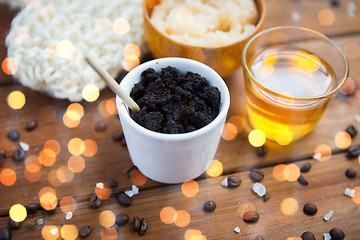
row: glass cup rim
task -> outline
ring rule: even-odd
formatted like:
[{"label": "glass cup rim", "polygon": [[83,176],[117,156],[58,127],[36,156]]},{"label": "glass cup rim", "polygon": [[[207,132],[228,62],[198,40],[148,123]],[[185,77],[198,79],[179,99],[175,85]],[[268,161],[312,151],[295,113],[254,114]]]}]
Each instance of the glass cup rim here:
[{"label": "glass cup rim", "polygon": [[[253,36],[246,44],[243,50],[242,55],[242,64],[244,68],[249,76],[250,80],[257,86],[268,93],[286,99],[300,101],[310,101],[319,100],[323,99],[328,98],[338,93],[340,89],[345,83],[348,76],[349,69],[348,65],[348,61],[345,55],[338,45],[332,40],[328,37],[321,33],[311,29],[302,27],[294,26],[280,26],[276,27],[273,27],[262,31]],[[313,97],[306,97],[308,98],[300,97],[292,97],[281,94],[273,91],[264,86],[258,82],[251,72],[246,61],[246,56],[247,50],[250,45],[254,40],[263,35],[269,32],[278,31],[277,30],[290,29],[309,32],[322,38],[327,41],[339,51],[343,59],[345,66],[345,73],[337,87],[330,91],[324,94]]]}]

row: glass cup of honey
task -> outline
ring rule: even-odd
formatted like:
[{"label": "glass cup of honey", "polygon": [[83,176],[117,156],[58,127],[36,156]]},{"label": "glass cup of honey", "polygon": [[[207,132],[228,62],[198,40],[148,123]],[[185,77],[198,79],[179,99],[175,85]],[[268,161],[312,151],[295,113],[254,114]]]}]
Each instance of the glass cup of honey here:
[{"label": "glass cup of honey", "polygon": [[257,34],[247,43],[243,51],[242,62],[245,86],[246,109],[249,122],[253,128],[262,130],[265,134],[266,138],[277,142],[281,145],[286,145],[305,136],[310,133],[322,116],[329,105],[346,81],[348,74],[348,62],[340,48],[330,39],[321,33],[305,28],[289,26],[283,26],[267,29]]}]

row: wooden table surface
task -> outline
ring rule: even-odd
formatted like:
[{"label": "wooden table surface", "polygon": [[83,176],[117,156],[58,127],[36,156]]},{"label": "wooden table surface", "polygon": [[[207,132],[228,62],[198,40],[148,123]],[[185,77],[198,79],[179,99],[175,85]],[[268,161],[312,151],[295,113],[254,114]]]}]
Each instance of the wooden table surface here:
[{"label": "wooden table surface", "polygon": [[[112,134],[122,129],[116,113],[102,115],[99,110],[107,101],[111,105],[114,94],[108,89],[104,89],[96,102],[79,102],[84,108],[84,115],[77,128],[67,128],[63,122],[63,116],[71,102],[52,98],[24,87],[1,71],[0,76],[0,147],[10,152],[19,146],[22,141],[30,146],[24,157],[41,155],[47,141],[52,140],[58,144],[61,149],[53,165],[30,170],[26,168],[26,161],[15,162],[11,156],[6,157],[0,168],[0,227],[8,227],[9,208],[15,204],[29,205],[34,204],[39,206],[36,213],[27,216],[19,230],[11,230],[12,239],[75,239],[77,230],[90,225],[93,230],[87,239],[251,239],[262,235],[266,240],[298,239],[304,231],[311,231],[317,239],[323,239],[323,234],[336,227],[344,231],[347,239],[360,240],[360,158],[347,160],[347,148],[341,149],[334,139],[351,124],[360,128],[360,1],[341,0],[337,6],[328,0],[266,0],[267,14],[264,28],[283,25],[293,25],[307,27],[321,32],[335,41],[348,57],[350,68],[350,83],[355,83],[356,88],[348,94],[339,94],[314,130],[306,137],[287,146],[283,146],[267,141],[268,153],[262,157],[258,156],[256,149],[249,144],[247,136],[249,129],[245,121],[242,70],[238,71],[226,79],[231,95],[231,105],[227,120],[240,119],[237,136],[231,140],[222,139],[215,157],[222,169],[219,176],[213,177],[206,173],[191,183],[172,185],[161,184],[148,179],[136,171],[129,175],[126,171],[133,166],[126,147],[112,139]],[[94,192],[97,184],[109,178],[117,179],[118,185],[113,191],[129,191],[134,183],[140,188],[139,194],[132,197],[132,206],[122,207],[113,196],[103,200],[100,208],[96,209],[89,206],[89,198]],[[96,142],[97,149],[87,147],[82,156],[85,161],[85,168],[74,173],[70,171],[67,164],[71,154],[68,150],[68,142],[74,138]],[[131,219],[136,216],[145,218],[149,229],[143,237],[132,231],[132,222],[118,229],[103,227],[113,223],[112,217],[121,213],[127,214]],[[9,29],[10,20],[17,13],[4,5],[0,5],[0,54],[1,62],[6,56],[6,49],[3,41]],[[256,168],[266,174],[262,182],[271,198],[266,202],[251,191],[254,183],[249,179],[249,170]],[[46,212],[40,206],[39,192],[53,189],[57,199],[55,213]],[[22,109],[14,110],[9,107],[6,100],[9,93],[17,89],[26,95],[26,103]],[[306,163],[312,163],[311,171],[302,175],[310,182],[307,187],[290,178]],[[242,220],[243,210],[255,208],[261,217],[257,223],[249,224]],[[231,189],[221,186],[222,179],[232,175],[240,177],[243,183],[237,188]],[[318,161],[312,158],[319,144],[331,150],[331,155]],[[312,217],[303,213],[304,203],[314,203],[319,211]],[[207,200],[214,200],[217,206],[215,212],[207,213],[201,209]],[[13,144],[6,138],[10,128],[20,133],[20,140]],[[177,210],[177,218],[168,217],[169,223],[161,218],[167,208]],[[31,120],[36,120],[39,126],[32,131],[25,131],[25,125]],[[95,124],[101,120],[107,124],[107,130],[102,132],[95,131]],[[345,177],[345,170],[354,168],[359,173],[355,179]],[[353,198],[343,195],[346,188],[358,190]],[[284,168],[291,171],[289,180],[279,179]],[[351,140],[350,146],[360,145],[360,133]],[[329,25],[324,25],[321,15],[326,14],[327,21],[333,17],[334,21]],[[323,217],[333,209],[333,216],[329,221],[324,221]],[[41,217],[46,220],[40,227],[34,223]],[[66,221],[66,214],[72,210],[72,217]],[[233,232],[235,227],[240,227],[240,233]],[[65,201],[69,199],[73,201],[70,205]],[[89,148],[95,155],[88,153]],[[15,173],[9,176],[6,172]]]}]

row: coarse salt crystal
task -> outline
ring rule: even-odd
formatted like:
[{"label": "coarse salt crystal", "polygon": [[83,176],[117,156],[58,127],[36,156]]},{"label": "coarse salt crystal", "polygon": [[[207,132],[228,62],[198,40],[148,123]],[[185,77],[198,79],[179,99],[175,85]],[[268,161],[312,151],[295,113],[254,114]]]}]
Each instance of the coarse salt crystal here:
[{"label": "coarse salt crystal", "polygon": [[103,189],[104,187],[104,185],[101,181],[100,183],[96,183],[96,188],[98,188]]},{"label": "coarse salt crystal", "polygon": [[333,212],[334,212],[332,209],[329,213],[324,216],[324,220],[326,221],[331,220],[329,219],[333,216]]},{"label": "coarse salt crystal", "polygon": [[323,235],[324,239],[325,240],[330,240],[331,239],[331,235],[328,233],[324,233],[324,237]]},{"label": "coarse salt crystal", "polygon": [[72,212],[68,212],[65,217],[65,220],[70,220],[71,219],[73,215]]},{"label": "coarse salt crystal", "polygon": [[227,187],[228,187],[228,179],[226,176],[221,183],[222,186]]},{"label": "coarse salt crystal", "polygon": [[240,233],[240,228],[238,227],[237,226],[234,230],[234,232],[239,233]]},{"label": "coarse salt crystal", "polygon": [[28,151],[29,149],[29,145],[27,143],[21,142],[19,143],[21,148],[25,151]]},{"label": "coarse salt crystal", "polygon": [[139,188],[134,185],[132,185],[132,193],[133,191],[134,195],[137,195],[139,192]]},{"label": "coarse salt crystal", "polygon": [[314,156],[313,154],[313,159],[317,160],[321,158],[322,156],[320,152],[318,154],[317,152]]},{"label": "coarse salt crystal", "polygon": [[252,190],[253,188],[253,191],[259,195],[261,197],[262,197],[266,194],[266,190],[265,186],[260,183],[258,183],[258,182],[254,184]]},{"label": "coarse salt crystal", "polygon": [[133,195],[134,197],[134,192],[132,190],[128,190],[128,191],[123,192],[131,198]]},{"label": "coarse salt crystal", "polygon": [[348,188],[346,188],[344,194],[345,195],[349,197],[354,197],[355,195],[355,193],[356,191],[352,189]]}]

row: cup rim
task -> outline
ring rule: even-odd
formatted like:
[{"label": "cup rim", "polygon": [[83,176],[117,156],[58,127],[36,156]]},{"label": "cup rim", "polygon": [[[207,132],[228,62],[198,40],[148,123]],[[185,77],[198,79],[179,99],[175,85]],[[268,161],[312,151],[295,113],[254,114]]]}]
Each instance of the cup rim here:
[{"label": "cup rim", "polygon": [[[230,96],[229,91],[226,84],[217,72],[208,66],[200,62],[193,60],[184,58],[176,57],[167,57],[151,60],[141,64],[129,72],[122,80],[119,85],[121,86],[124,85],[127,79],[131,79],[140,73],[146,69],[155,65],[160,62],[170,62],[168,65],[171,65],[171,62],[175,62],[179,65],[183,63],[190,63],[196,66],[196,68],[203,69],[208,72],[208,74],[220,84],[217,86],[221,94],[221,101],[223,98],[223,102],[221,102],[219,114],[210,123],[203,127],[194,131],[185,133],[172,134],[156,132],[145,128],[134,121],[130,116],[128,112],[128,108],[117,95],[116,98],[116,103],[119,114],[132,128],[142,132],[142,134],[152,138],[160,140],[173,141],[181,141],[197,137],[207,133],[220,124],[222,120],[226,118],[230,104]],[[190,71],[197,72],[194,70],[189,70]],[[137,83],[138,81],[133,82]],[[207,79],[210,77],[206,77]]]},{"label": "cup rim", "polygon": [[[345,83],[347,79],[349,70],[348,61],[345,55],[338,45],[332,40],[328,37],[321,33],[311,29],[302,27],[294,26],[279,26],[277,27],[273,27],[262,31],[254,35],[246,44],[243,50],[242,55],[242,64],[249,76],[251,81],[260,88],[268,93],[285,99],[301,101],[311,101],[324,99],[332,96],[338,93],[340,89]],[[340,84],[335,88],[329,92],[313,97],[292,97],[281,94],[273,91],[264,86],[258,82],[251,72],[246,61],[246,56],[247,50],[251,43],[260,36],[265,34],[269,32],[281,30],[282,29],[294,29],[309,32],[322,38],[326,40],[336,48],[340,53],[343,59],[345,66],[345,71],[344,75],[341,80]]]}]

